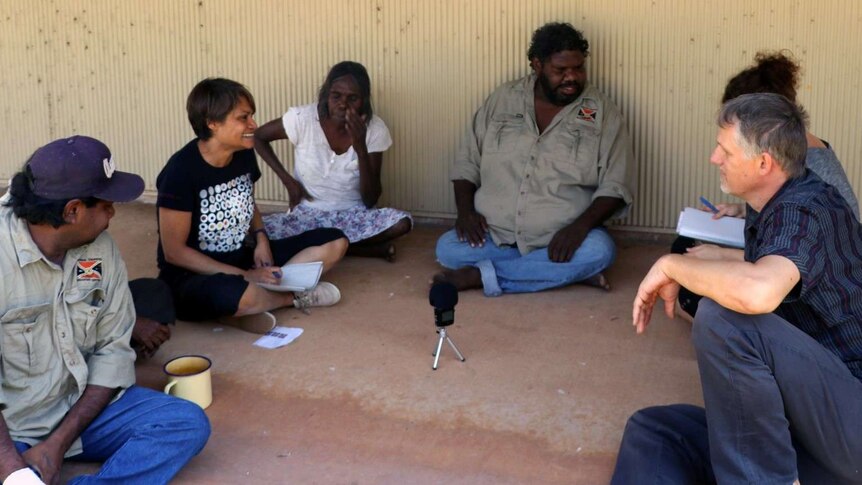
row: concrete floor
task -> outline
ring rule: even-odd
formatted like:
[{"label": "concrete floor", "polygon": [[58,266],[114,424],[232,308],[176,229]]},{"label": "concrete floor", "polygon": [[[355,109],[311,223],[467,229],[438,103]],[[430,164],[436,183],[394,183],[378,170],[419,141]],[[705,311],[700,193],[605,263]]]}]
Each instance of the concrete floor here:
[{"label": "concrete floor", "polygon": [[[207,410],[214,431],[207,447],[178,476],[175,483],[428,484],[601,484],[609,481],[625,420],[634,410],[651,405],[679,402],[701,403],[701,392],[686,322],[657,313],[646,335],[636,336],[631,326],[631,302],[640,280],[654,260],[666,251],[667,245],[621,242],[617,261],[606,274],[614,287],[611,293],[579,285],[541,293],[485,298],[480,291],[462,292],[450,334],[468,359],[463,364],[445,347],[438,371],[431,372],[432,352],[436,336],[427,296],[430,276],[439,269],[434,260],[434,243],[445,227],[419,226],[398,244],[398,262],[349,257],[323,278],[340,286],[344,299],[335,307],[314,309],[310,316],[288,308],[275,313],[280,325],[304,328],[305,334],[288,346],[272,351],[252,346],[257,336],[215,324],[178,322],[171,339],[152,359],[138,364],[138,383],[157,389],[165,384],[161,366],[176,355],[201,353],[213,359],[213,403]],[[122,250],[131,278],[157,275],[155,207],[137,203],[118,206],[110,231]],[[94,469],[94,465],[66,464],[64,479]]]}]

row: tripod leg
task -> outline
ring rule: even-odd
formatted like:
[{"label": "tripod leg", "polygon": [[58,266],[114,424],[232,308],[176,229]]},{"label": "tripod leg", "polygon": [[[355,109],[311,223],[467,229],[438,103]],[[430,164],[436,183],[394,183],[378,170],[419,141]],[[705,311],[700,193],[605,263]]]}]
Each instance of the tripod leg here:
[{"label": "tripod leg", "polygon": [[445,333],[440,332],[440,335],[434,356],[434,361],[432,366],[432,370],[436,370],[438,366],[439,359],[442,348],[443,341],[445,337]]},{"label": "tripod leg", "polygon": [[459,359],[463,362],[467,361],[466,360],[465,358],[451,339],[450,337],[446,336],[446,339],[449,344],[453,349],[457,355]]}]

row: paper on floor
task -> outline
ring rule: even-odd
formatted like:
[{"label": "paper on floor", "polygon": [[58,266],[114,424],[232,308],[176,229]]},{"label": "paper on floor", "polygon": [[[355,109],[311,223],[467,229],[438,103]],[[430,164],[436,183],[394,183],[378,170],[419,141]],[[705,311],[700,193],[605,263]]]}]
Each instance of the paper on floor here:
[{"label": "paper on floor", "polygon": [[253,345],[265,348],[272,349],[278,348],[289,344],[303,333],[303,328],[279,327],[274,328],[258,339]]}]

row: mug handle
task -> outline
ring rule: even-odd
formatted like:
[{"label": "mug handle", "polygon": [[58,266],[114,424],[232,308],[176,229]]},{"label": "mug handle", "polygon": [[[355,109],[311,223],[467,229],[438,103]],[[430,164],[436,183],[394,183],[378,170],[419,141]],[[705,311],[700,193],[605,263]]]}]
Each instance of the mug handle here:
[{"label": "mug handle", "polygon": [[178,381],[176,380],[170,382],[165,386],[164,391],[165,394],[169,394],[170,396],[170,390],[173,386],[177,384]]}]

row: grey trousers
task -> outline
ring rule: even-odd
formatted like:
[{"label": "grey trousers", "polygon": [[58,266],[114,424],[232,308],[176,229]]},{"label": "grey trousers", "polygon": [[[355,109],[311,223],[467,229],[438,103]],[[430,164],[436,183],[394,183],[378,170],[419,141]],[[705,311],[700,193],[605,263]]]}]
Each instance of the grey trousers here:
[{"label": "grey trousers", "polygon": [[705,413],[689,406],[670,406],[641,410],[630,418],[623,438],[613,483],[726,483],[789,484],[798,477],[803,485],[862,483],[862,381],[853,376],[842,361],[808,335],[776,315],[745,315],[726,309],[705,298],[699,303],[692,334],[703,388]]}]

